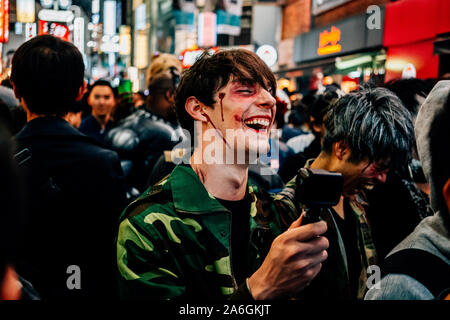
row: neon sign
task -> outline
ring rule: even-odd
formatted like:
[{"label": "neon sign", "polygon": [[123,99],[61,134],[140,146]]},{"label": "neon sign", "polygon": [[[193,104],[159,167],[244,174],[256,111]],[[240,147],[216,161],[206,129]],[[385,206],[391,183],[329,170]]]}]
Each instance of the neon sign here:
[{"label": "neon sign", "polygon": [[319,38],[319,47],[317,50],[317,54],[320,55],[326,55],[334,53],[340,52],[342,49],[341,45],[337,42],[339,42],[341,38],[341,32],[339,28],[332,26],[330,31],[326,30],[320,33]]}]

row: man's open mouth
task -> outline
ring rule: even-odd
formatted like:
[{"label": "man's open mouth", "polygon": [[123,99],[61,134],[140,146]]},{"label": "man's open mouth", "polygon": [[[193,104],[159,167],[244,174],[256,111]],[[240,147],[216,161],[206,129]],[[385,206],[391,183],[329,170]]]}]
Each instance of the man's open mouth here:
[{"label": "man's open mouth", "polygon": [[245,119],[244,121],[243,121],[245,125],[246,126],[258,132],[268,130],[269,127],[271,123],[271,118],[268,116],[256,116]]}]

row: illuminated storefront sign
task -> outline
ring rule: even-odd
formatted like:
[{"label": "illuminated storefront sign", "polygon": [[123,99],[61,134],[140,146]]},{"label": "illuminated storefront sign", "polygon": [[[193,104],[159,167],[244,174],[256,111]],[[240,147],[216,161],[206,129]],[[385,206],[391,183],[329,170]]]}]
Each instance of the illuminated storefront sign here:
[{"label": "illuminated storefront sign", "polygon": [[30,23],[35,21],[35,1],[33,0],[17,0],[16,3],[16,16],[17,22],[26,23]]},{"label": "illuminated storefront sign", "polygon": [[1,0],[0,3],[0,43],[4,43],[8,42],[9,38],[9,0]]},{"label": "illuminated storefront sign", "polygon": [[85,30],[84,27],[84,18],[80,17],[78,17],[74,19],[74,30],[73,28],[74,34],[74,45],[78,48],[80,52],[84,53],[84,40],[85,42],[84,35]]},{"label": "illuminated storefront sign", "polygon": [[109,35],[114,35],[116,32],[116,2],[114,1],[105,1],[104,4],[104,34]]},{"label": "illuminated storefront sign", "polygon": [[319,38],[319,47],[317,50],[317,54],[320,55],[325,55],[340,52],[342,49],[341,45],[337,42],[339,42],[341,38],[341,33],[340,29],[333,26],[332,26],[330,31],[326,30],[320,33]]},{"label": "illuminated storefront sign", "polygon": [[55,22],[50,22],[42,20],[40,20],[38,24],[38,34],[40,35],[44,35],[49,34],[67,41],[69,41],[70,32],[68,27],[65,25]]},{"label": "illuminated storefront sign", "polygon": [[44,9],[39,11],[38,16],[40,20],[48,21],[59,22],[69,23],[73,21],[74,17],[74,15],[72,11],[57,10]]},{"label": "illuminated storefront sign", "polygon": [[217,42],[216,14],[211,12],[206,12],[204,13],[200,13],[198,19],[198,37],[197,41],[199,47],[209,47],[216,46]]},{"label": "illuminated storefront sign", "polygon": [[[366,27],[367,19],[371,16],[368,14],[362,14],[360,15],[351,17],[337,22],[331,25],[311,30],[310,32],[304,33],[294,38],[294,51],[293,58],[295,63],[300,63],[328,57],[332,57],[339,56],[373,48],[382,47],[383,43],[383,28],[375,29],[370,29]],[[381,24],[383,27],[384,17],[384,11],[382,8],[381,13]]]},{"label": "illuminated storefront sign", "polygon": [[119,53],[122,55],[130,55],[131,53],[131,28],[132,27],[123,25],[124,26],[120,26],[120,32],[119,49]]}]

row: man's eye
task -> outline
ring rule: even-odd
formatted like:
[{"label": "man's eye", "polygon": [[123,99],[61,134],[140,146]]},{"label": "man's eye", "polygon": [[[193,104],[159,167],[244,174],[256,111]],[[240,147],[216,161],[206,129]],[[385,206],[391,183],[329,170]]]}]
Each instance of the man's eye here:
[{"label": "man's eye", "polygon": [[242,90],[238,90],[238,92],[245,93],[251,93],[254,91],[247,89],[240,89]]}]

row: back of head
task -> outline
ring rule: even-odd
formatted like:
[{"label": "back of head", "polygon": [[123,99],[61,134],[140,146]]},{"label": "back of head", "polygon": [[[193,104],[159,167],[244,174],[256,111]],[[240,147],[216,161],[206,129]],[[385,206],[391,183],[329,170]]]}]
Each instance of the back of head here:
[{"label": "back of head", "polygon": [[41,115],[47,115],[64,116],[68,111],[68,109],[75,100],[83,83],[84,71],[84,64],[81,54],[73,44],[52,36],[46,35],[38,36],[22,44],[16,51],[12,60],[11,80],[15,87],[16,93],[24,99],[29,110],[34,113]]},{"label": "back of head", "polygon": [[247,50],[236,49],[220,51],[212,55],[206,51],[198,59],[183,75],[179,86],[176,91],[175,101],[177,114],[181,126],[193,134],[194,120],[185,110],[185,102],[190,96],[194,96],[205,105],[212,107],[216,101],[214,99],[214,95],[232,79],[246,83],[257,83],[271,93],[274,98],[276,94],[276,79],[269,67],[254,53]]},{"label": "back of head", "polygon": [[327,113],[333,103],[337,101],[339,97],[338,93],[335,91],[327,91],[322,94],[318,95],[313,103],[309,106],[308,111],[309,116],[313,118],[312,124],[317,125],[322,125],[324,117]]},{"label": "back of head", "polygon": [[446,210],[446,205],[442,193],[443,186],[450,177],[450,124],[450,80],[439,81],[432,90],[420,109],[418,113],[415,125],[415,132],[418,152],[422,165],[424,173],[431,187],[431,205],[434,210]]},{"label": "back of head", "polygon": [[352,152],[350,161],[358,162],[366,158],[370,161],[389,161],[391,167],[398,168],[406,167],[410,159],[413,140],[413,126],[411,116],[396,95],[384,88],[366,88],[350,93],[338,99],[328,112],[325,122],[325,134],[322,149],[330,155],[333,143],[343,141],[349,146]]},{"label": "back of head", "polygon": [[149,93],[148,91],[149,96],[153,96],[159,94],[161,94],[168,90],[172,92],[176,89],[176,84],[171,74],[167,72],[164,72],[159,74],[152,78],[152,80],[149,84],[148,87]]}]

